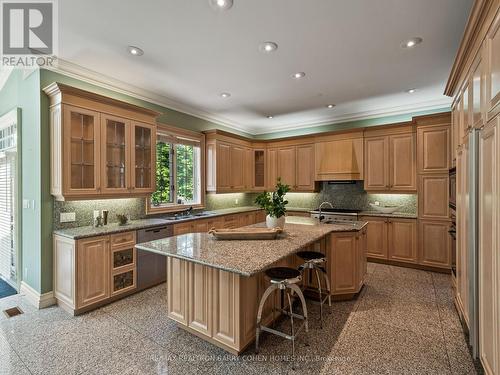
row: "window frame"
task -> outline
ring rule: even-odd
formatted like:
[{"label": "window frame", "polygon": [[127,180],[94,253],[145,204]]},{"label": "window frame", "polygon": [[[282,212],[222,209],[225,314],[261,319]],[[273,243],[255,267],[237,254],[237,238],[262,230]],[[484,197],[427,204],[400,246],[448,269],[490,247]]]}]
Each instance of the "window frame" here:
[{"label": "window frame", "polygon": [[[172,143],[177,144],[192,144],[200,147],[200,203],[196,204],[176,204],[178,203],[165,204],[158,207],[151,204],[151,193],[146,198],[146,214],[149,215],[161,213],[173,213],[185,210],[190,207],[197,209],[201,209],[205,207],[205,198],[206,194],[205,181],[205,172],[206,168],[205,157],[205,134],[162,124],[157,124],[157,139],[155,139],[155,149],[159,136],[167,137],[172,139]],[[172,162],[173,170],[176,170],[175,157]],[[156,180],[156,169],[155,171],[155,182]],[[176,173],[173,178],[177,178]]]}]

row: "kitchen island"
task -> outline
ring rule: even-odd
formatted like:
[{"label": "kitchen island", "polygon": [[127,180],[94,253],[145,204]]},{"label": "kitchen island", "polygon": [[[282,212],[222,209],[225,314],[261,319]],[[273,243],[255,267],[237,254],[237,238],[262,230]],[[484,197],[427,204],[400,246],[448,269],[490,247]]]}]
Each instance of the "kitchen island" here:
[{"label": "kitchen island", "polygon": [[[239,354],[254,340],[257,310],[260,298],[269,284],[262,271],[274,266],[298,267],[302,262],[295,254],[302,249],[312,249],[325,253],[327,257],[327,271],[332,287],[331,293],[334,297],[351,298],[361,289],[366,271],[365,238],[365,222],[355,222],[347,224],[319,224],[315,219],[292,217],[288,217],[284,233],[275,240],[218,241],[206,233],[194,233],[171,237],[135,245],[139,249],[165,255],[167,259],[167,302],[168,316],[188,331],[234,354]],[[264,309],[263,318],[264,324],[268,324],[278,316],[272,310],[273,302],[272,298],[279,299],[277,294],[269,299]]]}]

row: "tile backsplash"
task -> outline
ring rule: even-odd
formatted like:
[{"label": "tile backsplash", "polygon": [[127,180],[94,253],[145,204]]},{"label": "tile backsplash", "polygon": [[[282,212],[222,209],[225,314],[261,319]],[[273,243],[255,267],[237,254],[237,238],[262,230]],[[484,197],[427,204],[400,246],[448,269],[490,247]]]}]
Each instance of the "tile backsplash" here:
[{"label": "tile backsplash", "polygon": [[399,212],[412,213],[417,213],[417,194],[370,194],[365,191],[363,187],[363,181],[357,181],[353,184],[330,184],[327,182],[323,182],[319,193],[288,193],[286,197],[289,202],[288,206],[294,208],[304,208],[313,209],[318,208],[322,201],[327,201],[332,203],[335,208],[367,210],[372,210],[368,203],[373,203],[377,201],[384,205],[401,205]]},{"label": "tile backsplash", "polygon": [[[382,204],[401,205],[400,212],[417,214],[417,194],[368,194],[363,188],[363,181],[358,181],[353,184],[336,184],[322,183],[320,193],[288,193],[286,198],[289,202],[288,207],[295,208],[316,209],[322,201],[331,202],[335,208],[370,210],[369,203],[378,201]],[[54,202],[53,219],[55,229],[60,229],[92,225],[93,211],[105,209],[109,211],[109,223],[117,222],[116,214],[126,214],[132,220],[143,218],[145,214],[145,198],[129,198],[127,199],[119,199]],[[206,194],[206,210],[213,210],[237,207],[254,206],[256,193],[232,193],[230,194]],[[76,221],[69,223],[60,223],[60,214],[66,212],[76,212]]]},{"label": "tile backsplash", "polygon": [[[108,223],[117,223],[116,214],[126,214],[131,221],[145,216],[145,198],[129,198],[125,199],[111,199],[95,200],[73,201],[54,201],[53,219],[54,229],[58,229],[69,228],[92,225],[93,219],[93,210],[109,210]],[[69,223],[60,223],[60,214],[66,212],[75,212],[77,221]]]}]

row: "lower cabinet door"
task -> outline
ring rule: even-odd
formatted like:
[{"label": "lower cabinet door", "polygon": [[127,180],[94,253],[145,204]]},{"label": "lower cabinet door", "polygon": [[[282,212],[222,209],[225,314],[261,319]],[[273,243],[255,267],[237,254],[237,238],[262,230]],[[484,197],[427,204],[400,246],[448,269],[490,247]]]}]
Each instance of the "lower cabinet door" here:
[{"label": "lower cabinet door", "polygon": [[388,256],[389,260],[416,263],[417,261],[417,221],[414,219],[390,219],[388,222],[388,233],[389,251]]},{"label": "lower cabinet door", "polygon": [[239,294],[240,290],[240,276],[234,273],[213,268],[212,272],[213,310],[213,331],[212,338],[215,340],[234,348],[238,348],[240,337],[240,324],[239,319],[240,315],[239,302],[240,298]]},{"label": "lower cabinet door", "polygon": [[418,237],[419,249],[419,264],[435,267],[448,268],[452,265],[450,263],[451,255],[451,238],[448,232],[450,225],[450,223],[446,221],[438,221],[420,220],[419,223]]},{"label": "lower cabinet door", "polygon": [[388,259],[388,245],[387,241],[388,227],[387,219],[385,218],[370,217],[366,216],[359,219],[368,222],[367,231],[367,235],[366,256],[371,258]]},{"label": "lower cabinet door", "polygon": [[193,329],[205,335],[211,336],[212,326],[211,322],[212,316],[212,306],[211,295],[212,291],[211,268],[203,265],[189,262],[187,266],[188,268],[188,307],[188,326]]},{"label": "lower cabinet door", "polygon": [[172,257],[167,257],[167,306],[168,316],[172,319],[187,326],[188,316],[187,312],[188,308],[187,284],[188,280],[187,274],[188,272],[187,268],[188,262]]},{"label": "lower cabinet door", "polygon": [[77,267],[76,283],[77,289],[77,309],[99,302],[106,299],[110,296],[110,289],[109,285],[110,275],[110,251],[109,236],[79,240],[77,244],[77,257],[76,261]]},{"label": "lower cabinet door", "polygon": [[333,294],[356,293],[358,290],[358,264],[359,260],[358,251],[358,241],[355,234],[351,233],[338,233],[331,235],[331,261],[328,262],[328,267],[330,267],[331,286]]}]

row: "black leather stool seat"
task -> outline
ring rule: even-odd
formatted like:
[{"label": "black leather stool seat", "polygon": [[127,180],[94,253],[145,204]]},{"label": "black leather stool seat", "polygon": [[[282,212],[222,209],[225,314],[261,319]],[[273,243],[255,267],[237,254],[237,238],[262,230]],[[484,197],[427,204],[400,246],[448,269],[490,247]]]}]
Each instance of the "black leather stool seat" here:
[{"label": "black leather stool seat", "polygon": [[300,272],[297,270],[293,268],[285,267],[275,267],[269,269],[265,271],[266,276],[268,276],[271,280],[278,281],[282,281],[288,279],[292,279],[300,276]]},{"label": "black leather stool seat", "polygon": [[299,257],[307,261],[315,259],[318,259],[325,258],[325,256],[323,253],[314,251],[301,251],[296,253]]}]

